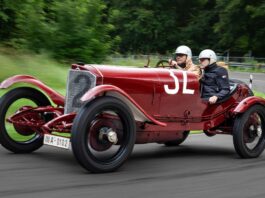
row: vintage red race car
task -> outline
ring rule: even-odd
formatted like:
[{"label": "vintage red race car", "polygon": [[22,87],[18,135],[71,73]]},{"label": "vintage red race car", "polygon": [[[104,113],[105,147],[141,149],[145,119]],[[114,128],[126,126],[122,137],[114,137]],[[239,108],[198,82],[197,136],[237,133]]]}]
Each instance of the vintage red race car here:
[{"label": "vintage red race car", "polygon": [[27,83],[37,87],[18,87],[11,90],[0,98],[0,139],[2,146],[15,153],[27,153],[35,151],[44,144],[55,146],[72,150],[75,157],[82,167],[92,172],[108,172],[113,171],[120,167],[130,155],[135,144],[152,143],[150,142],[162,143],[168,146],[177,146],[185,140],[191,130],[202,130],[208,137],[217,134],[232,134],[236,152],[243,158],[251,158],[258,157],[263,151],[265,147],[265,100],[255,96],[246,84],[237,80],[230,80],[230,94],[223,100],[211,105],[201,97],[200,84],[196,76],[192,73],[175,69],[168,66],[160,65],[156,68],[138,68],[96,65],[92,64],[73,64],[69,72],[67,87],[67,93],[65,97],[61,95],[32,76],[20,75],[10,77],[1,83],[0,88],[4,89],[18,83]]}]

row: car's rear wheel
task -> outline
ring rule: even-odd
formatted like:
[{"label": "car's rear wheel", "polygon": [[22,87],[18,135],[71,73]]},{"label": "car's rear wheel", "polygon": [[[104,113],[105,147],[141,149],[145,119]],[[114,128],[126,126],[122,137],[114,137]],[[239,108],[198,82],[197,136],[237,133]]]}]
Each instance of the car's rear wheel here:
[{"label": "car's rear wheel", "polygon": [[136,133],[135,121],[131,110],[123,102],[116,98],[104,96],[104,97],[97,98],[90,102],[89,102],[82,107],[74,120],[72,130],[71,140],[73,153],[78,162],[86,169],[94,173],[110,172],[117,169],[125,162],[132,152],[135,143]]},{"label": "car's rear wheel", "polygon": [[187,138],[190,132],[191,131],[184,131],[183,134],[182,138],[176,140],[170,141],[164,143],[166,147],[167,146],[170,147],[174,146],[178,146],[184,142]]},{"label": "car's rear wheel", "polygon": [[[29,153],[34,151],[40,148],[43,144],[43,136],[36,131],[35,131],[30,127],[19,125],[15,125],[9,122],[8,118],[16,113],[16,112],[26,108],[29,108],[41,106],[46,106],[50,105],[50,101],[44,94],[37,90],[33,88],[25,87],[20,87],[12,90],[8,92],[3,96],[1,97],[0,102],[0,141],[3,147],[15,153]],[[23,117],[24,121],[31,119],[30,117]]]},{"label": "car's rear wheel", "polygon": [[259,156],[263,151],[265,147],[265,109],[263,106],[259,105],[254,105],[247,110],[247,111],[242,114],[237,116],[234,123],[233,132],[233,141],[235,149],[239,156],[243,158],[255,158]]}]

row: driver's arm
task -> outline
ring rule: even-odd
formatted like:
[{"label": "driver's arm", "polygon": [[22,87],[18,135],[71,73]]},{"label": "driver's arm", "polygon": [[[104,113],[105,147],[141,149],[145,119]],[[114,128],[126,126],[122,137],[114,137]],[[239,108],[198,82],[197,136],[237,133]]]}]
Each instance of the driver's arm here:
[{"label": "driver's arm", "polygon": [[195,65],[193,65],[189,68],[188,72],[189,71],[195,74],[199,80],[202,76],[202,72],[199,66]]},{"label": "driver's arm", "polygon": [[177,62],[172,59],[169,59],[168,62],[170,66],[177,66]]}]

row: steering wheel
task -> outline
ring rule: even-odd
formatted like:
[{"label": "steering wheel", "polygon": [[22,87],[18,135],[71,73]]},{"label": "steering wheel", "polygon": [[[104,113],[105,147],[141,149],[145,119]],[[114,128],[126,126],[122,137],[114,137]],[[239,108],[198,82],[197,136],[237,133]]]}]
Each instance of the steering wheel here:
[{"label": "steering wheel", "polygon": [[172,68],[176,69],[176,66],[174,65],[169,65],[168,60],[162,60],[158,61],[155,67],[156,68]]}]

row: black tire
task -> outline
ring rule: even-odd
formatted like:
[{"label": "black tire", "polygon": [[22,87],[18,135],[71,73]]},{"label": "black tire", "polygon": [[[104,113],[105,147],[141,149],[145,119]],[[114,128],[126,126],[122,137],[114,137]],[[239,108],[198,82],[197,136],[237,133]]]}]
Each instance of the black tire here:
[{"label": "black tire", "polygon": [[265,107],[261,105],[254,105],[247,110],[247,111],[242,114],[237,116],[234,122],[233,133],[233,139],[234,147],[236,151],[241,158],[255,158],[259,156],[263,151],[265,147]]},{"label": "black tire", "polygon": [[163,143],[166,145],[164,146],[170,147],[174,146],[178,146],[184,142],[188,136],[190,132],[191,131],[186,131],[183,133],[183,137],[181,139],[173,140],[175,141],[170,141]]},{"label": "black tire", "polygon": [[[106,96],[97,98],[81,107],[79,112],[74,120],[72,129],[71,140],[73,153],[79,164],[89,171],[94,173],[98,173],[111,172],[117,169],[127,160],[131,153],[135,144],[136,132],[135,120],[131,111],[123,102],[116,98]],[[98,115],[106,111],[110,111],[115,112],[118,116],[122,124],[122,137],[120,141],[120,147],[116,153],[109,159],[104,160],[98,159],[96,155],[93,154],[93,150],[90,143],[91,131],[94,131],[92,126],[96,119]],[[107,145],[106,149],[113,146],[112,145]]]},{"label": "black tire", "polygon": [[7,112],[10,106],[15,102],[20,99],[26,99],[30,100],[36,104],[38,106],[46,106],[51,105],[50,101],[49,100],[44,94],[37,90],[33,88],[25,87],[20,87],[11,90],[1,97],[0,102],[0,141],[3,147],[15,153],[29,153],[34,151],[40,148],[43,144],[43,136],[37,133],[35,134],[33,138],[28,141],[23,142],[19,142],[11,138],[6,127],[6,122],[5,120]]}]

